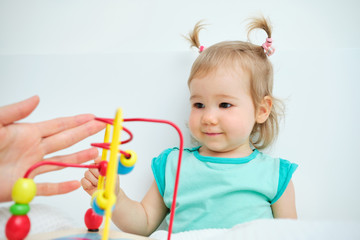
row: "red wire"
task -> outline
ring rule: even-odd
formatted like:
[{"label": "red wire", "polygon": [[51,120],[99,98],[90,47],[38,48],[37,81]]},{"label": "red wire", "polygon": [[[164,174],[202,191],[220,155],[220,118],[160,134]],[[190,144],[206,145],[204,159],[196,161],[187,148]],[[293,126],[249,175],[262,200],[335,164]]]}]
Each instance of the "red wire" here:
[{"label": "red wire", "polygon": [[[92,143],[91,146],[105,149],[109,150],[110,148],[110,143]],[[124,155],[125,155],[126,158],[130,158],[131,156],[132,155],[122,150],[119,150],[119,152]]]},{"label": "red wire", "polygon": [[180,141],[179,152],[178,161],[178,165],[177,169],[175,182],[174,189],[173,199],[170,211],[170,215],[168,231],[168,238],[166,239],[170,240],[172,231],[174,218],[175,214],[176,201],[178,188],[180,173],[181,164],[182,156],[184,146],[183,136],[181,131],[178,126],[171,122],[170,121],[153,119],[137,118],[132,118],[128,119],[123,119],[124,122],[133,121],[139,121],[152,122],[163,123],[168,124],[175,128],[179,135]]},{"label": "red wire", "polygon": [[[126,129],[128,128],[123,127],[123,130],[129,134],[129,139],[122,141],[121,144],[125,144],[129,142],[133,139],[133,135],[130,130]],[[113,121],[115,120],[108,118],[102,118],[96,117],[95,120],[103,122],[108,124],[113,125]]]},{"label": "red wire", "polygon": [[95,120],[103,122],[109,124],[113,125],[113,121],[115,120],[108,118],[100,118],[96,117]]},{"label": "red wire", "polygon": [[24,176],[24,178],[28,178],[31,172],[35,169],[41,166],[46,165],[53,165],[65,167],[69,167],[84,168],[99,168],[99,166],[98,164],[84,165],[78,164],[74,164],[58,162],[47,161],[43,161],[38,163],[37,163],[31,166],[27,171]]},{"label": "red wire", "polygon": [[[130,118],[128,119],[123,119],[124,122],[137,121],[163,123],[170,125],[175,128],[179,135],[180,141],[178,161],[178,165],[177,169],[174,189],[173,200],[170,210],[170,216],[168,232],[168,240],[170,240],[172,231],[175,212],[177,194],[179,181],[181,164],[182,156],[184,145],[183,136],[181,131],[178,126],[171,122],[166,120],[153,119],[139,118]],[[99,164],[86,165],[74,164],[57,162],[47,161],[42,161],[30,167],[25,174],[23,178],[27,178],[33,170],[43,165],[53,165],[65,167],[89,168],[99,168]],[[103,118],[96,118],[96,120],[104,122],[109,124],[113,124],[113,119]],[[133,136],[131,132],[128,129],[124,128],[122,129],[129,134],[130,138],[122,143],[126,143],[132,140]],[[108,143],[93,144],[95,146],[103,148],[107,148]],[[123,154],[127,154],[126,153],[120,150]]]},{"label": "red wire", "polygon": [[123,127],[123,130],[129,134],[129,139],[126,140],[121,142],[121,144],[125,144],[129,142],[133,139],[133,135],[130,130],[126,129],[128,128]]}]

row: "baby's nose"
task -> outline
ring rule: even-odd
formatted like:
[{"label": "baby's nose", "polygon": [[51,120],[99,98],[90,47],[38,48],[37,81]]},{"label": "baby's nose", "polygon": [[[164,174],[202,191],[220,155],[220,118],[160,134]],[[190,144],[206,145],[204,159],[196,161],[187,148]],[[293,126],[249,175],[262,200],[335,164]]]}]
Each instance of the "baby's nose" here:
[{"label": "baby's nose", "polygon": [[207,110],[209,111],[205,111],[202,117],[202,124],[217,124],[218,120],[217,114],[213,111],[211,110]]}]

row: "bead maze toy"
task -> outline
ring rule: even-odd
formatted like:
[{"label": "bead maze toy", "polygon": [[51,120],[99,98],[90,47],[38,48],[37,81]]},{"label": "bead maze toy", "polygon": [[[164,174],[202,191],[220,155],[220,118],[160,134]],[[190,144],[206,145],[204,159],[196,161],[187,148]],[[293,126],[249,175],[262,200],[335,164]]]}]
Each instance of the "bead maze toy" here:
[{"label": "bead maze toy", "polygon": [[[10,208],[11,216],[8,221],[5,228],[5,234],[9,240],[18,240],[25,239],[30,230],[31,223],[27,214],[30,210],[29,204],[36,195],[36,185],[33,179],[29,178],[29,174],[35,169],[43,165],[55,165],[65,167],[92,168],[97,168],[100,174],[96,192],[92,195],[91,202],[91,207],[86,212],[84,218],[85,224],[89,231],[98,231],[104,216],[105,220],[101,239],[105,240],[109,239],[109,229],[112,210],[116,201],[116,197],[114,192],[115,188],[117,174],[126,174],[132,171],[137,160],[137,156],[135,152],[131,150],[119,150],[119,146],[129,142],[133,139],[133,135],[127,128],[123,127],[123,122],[139,121],[144,122],[164,123],[173,126],[179,135],[180,140],[178,162],[174,189],[173,200],[170,211],[170,218],[168,230],[168,240],[171,239],[172,228],[174,219],[177,193],[179,180],[183,148],[183,136],[180,129],[174,123],[164,120],[140,118],[132,118],[124,119],[122,116],[122,111],[119,107],[116,112],[115,119],[103,118],[97,118],[95,119],[106,123],[105,135],[103,143],[93,143],[92,146],[102,148],[101,162],[97,164],[84,165],[82,164],[68,164],[59,162],[45,161],[39,162],[28,169],[23,178],[19,179],[14,185],[12,191],[12,198],[15,202]],[[122,141],[120,139],[120,134],[123,129],[129,135],[129,139]],[[111,124],[113,130],[111,135]],[[110,134],[112,138],[110,143]]]}]

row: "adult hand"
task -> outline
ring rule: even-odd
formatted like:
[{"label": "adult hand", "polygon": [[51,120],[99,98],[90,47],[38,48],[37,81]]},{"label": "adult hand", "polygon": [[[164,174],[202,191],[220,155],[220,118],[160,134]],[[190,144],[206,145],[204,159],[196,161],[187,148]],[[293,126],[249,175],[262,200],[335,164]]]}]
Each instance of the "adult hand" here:
[{"label": "adult hand", "polygon": [[[98,132],[104,128],[105,124],[94,120],[94,116],[90,114],[86,114],[69,117],[65,117],[36,123],[16,123],[16,121],[23,119],[33,112],[39,102],[39,96],[34,96],[26,100],[6,106],[0,107],[0,180],[1,184],[0,201],[10,201],[12,187],[16,180],[24,175],[28,168],[34,164],[43,160],[46,155],[68,147]],[[52,195],[68,193],[80,187],[80,181],[69,181],[58,183],[41,183],[37,184],[37,195]],[[96,158],[98,155],[98,151],[95,147],[68,155],[56,156],[45,159],[48,161],[54,161],[68,163],[83,163]],[[43,166],[34,170],[29,177],[34,178],[36,175],[60,169],[62,167],[51,166]]]}]

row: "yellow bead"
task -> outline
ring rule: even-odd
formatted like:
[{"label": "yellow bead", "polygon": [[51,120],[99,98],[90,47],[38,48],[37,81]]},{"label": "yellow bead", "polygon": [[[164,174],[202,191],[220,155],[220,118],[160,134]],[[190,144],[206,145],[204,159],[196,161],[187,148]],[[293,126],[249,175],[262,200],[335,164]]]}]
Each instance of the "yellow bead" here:
[{"label": "yellow bead", "polygon": [[98,196],[103,190],[97,190],[93,193],[92,197],[91,201],[92,200]]},{"label": "yellow bead", "polygon": [[99,194],[96,195],[94,200],[95,200],[98,207],[103,210],[110,208],[114,205],[116,201],[116,197],[115,194],[110,194],[110,196],[106,197],[105,196],[105,191],[100,189]]},{"label": "yellow bead", "polygon": [[[103,189],[99,190],[100,189],[96,190],[93,194],[91,198],[91,202],[95,201],[97,197],[99,194],[103,194],[104,192],[104,190]],[[92,206],[92,202],[90,205]]]},{"label": "yellow bead", "polygon": [[22,178],[17,180],[13,187],[12,192],[12,199],[17,203],[23,204],[27,204],[30,203],[36,194],[36,185],[33,179],[26,178]]},{"label": "yellow bead", "polygon": [[108,203],[108,200],[105,198],[104,193],[105,195],[105,190],[98,190],[96,196],[95,195],[95,200],[97,204],[98,207],[104,210],[104,208],[105,210]]},{"label": "yellow bead", "polygon": [[134,151],[130,150],[127,150],[126,153],[130,154],[130,158],[126,158],[126,157],[123,153],[120,157],[120,161],[122,165],[126,167],[130,167],[134,166],[137,160],[137,155]]}]

